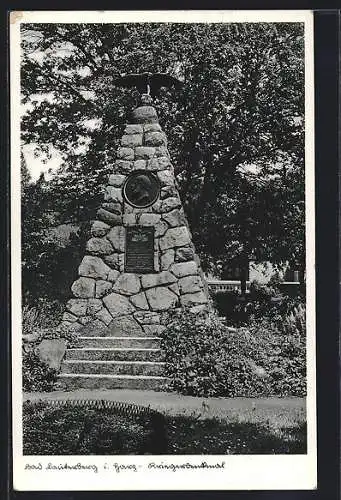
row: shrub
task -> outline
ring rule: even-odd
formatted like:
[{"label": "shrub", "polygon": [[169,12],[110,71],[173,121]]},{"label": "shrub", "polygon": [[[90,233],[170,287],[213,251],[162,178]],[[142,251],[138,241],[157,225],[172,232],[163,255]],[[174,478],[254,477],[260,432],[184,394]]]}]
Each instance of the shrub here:
[{"label": "shrub", "polygon": [[291,310],[298,306],[304,307],[305,297],[301,290],[294,296],[284,295],[278,286],[277,282],[270,282],[267,284],[263,284],[253,281],[250,286],[250,291],[245,297],[241,297],[240,293],[231,291],[223,292],[219,292],[214,295],[214,303],[217,310],[220,315],[225,317],[228,325],[233,326],[246,326],[252,321],[267,318],[271,319],[275,317],[285,315]]},{"label": "shrub", "polygon": [[37,328],[48,328],[57,326],[60,322],[64,308],[64,304],[57,300],[48,300],[45,298],[40,298],[33,301],[26,301],[22,309],[22,321],[23,333],[26,334],[32,333]]},{"label": "shrub", "polygon": [[70,347],[76,344],[76,337],[75,333],[70,332],[65,329],[57,328],[62,309],[59,302],[49,302],[45,300],[37,301],[36,306],[24,305],[22,312],[22,332],[23,336],[22,351],[22,366],[23,388],[26,391],[52,391],[57,378],[57,371],[51,368],[39,358],[37,351],[37,347],[43,339],[48,339],[61,338],[65,339],[67,347]]},{"label": "shrub", "polygon": [[134,414],[134,408],[131,413],[120,414],[113,409],[101,406],[97,407],[75,406],[72,401],[59,406],[55,407],[43,401],[34,402],[26,401],[23,406],[23,449],[24,455],[85,455],[152,454],[165,453],[166,449],[160,449],[160,437],[150,415],[146,414]]},{"label": "shrub", "polygon": [[57,371],[48,367],[45,363],[41,361],[34,348],[24,351],[22,358],[22,368],[23,390],[28,392],[33,391],[52,391],[57,378]]},{"label": "shrub", "polygon": [[285,326],[281,330],[281,322],[267,319],[252,322],[248,328],[229,328],[224,321],[213,313],[206,315],[194,314],[187,310],[180,310],[171,316],[165,314],[164,321],[167,327],[163,334],[162,347],[165,351],[167,376],[171,379],[167,388],[185,394],[205,397],[212,396],[225,396],[229,397],[244,396],[248,397],[277,395],[284,396],[305,394],[305,336],[297,327],[298,318],[282,322]]}]

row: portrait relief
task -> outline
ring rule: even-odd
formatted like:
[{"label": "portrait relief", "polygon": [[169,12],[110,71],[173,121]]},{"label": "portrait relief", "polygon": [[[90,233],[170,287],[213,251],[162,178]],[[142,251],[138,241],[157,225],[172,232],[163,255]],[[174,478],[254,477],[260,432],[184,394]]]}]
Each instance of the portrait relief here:
[{"label": "portrait relief", "polygon": [[134,172],[129,176],[124,186],[124,194],[127,202],[134,206],[141,208],[146,207],[153,204],[158,198],[160,189],[159,184],[156,178],[149,172],[145,171]]}]

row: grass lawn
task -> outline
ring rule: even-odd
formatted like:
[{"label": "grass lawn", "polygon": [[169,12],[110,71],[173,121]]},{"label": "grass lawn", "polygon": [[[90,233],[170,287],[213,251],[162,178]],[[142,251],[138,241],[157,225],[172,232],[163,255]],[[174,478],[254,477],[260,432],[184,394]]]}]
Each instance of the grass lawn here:
[{"label": "grass lawn", "polygon": [[304,400],[296,398],[288,399],[253,399],[219,400],[215,398],[203,401],[198,398],[192,398],[190,403],[180,405],[178,400],[169,400],[164,404],[161,399],[152,405],[164,415],[163,428],[155,427],[155,423],[147,416],[122,415],[105,408],[74,407],[69,403],[55,407],[42,400],[25,401],[23,411],[24,441],[24,454],[41,455],[72,455],[187,454],[306,454],[306,440],[305,405]]}]

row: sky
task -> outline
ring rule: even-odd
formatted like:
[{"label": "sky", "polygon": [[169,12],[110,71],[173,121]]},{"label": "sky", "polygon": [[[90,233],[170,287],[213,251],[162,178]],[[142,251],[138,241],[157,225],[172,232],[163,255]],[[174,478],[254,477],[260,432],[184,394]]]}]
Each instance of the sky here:
[{"label": "sky", "polygon": [[52,158],[45,163],[41,157],[36,158],[34,155],[35,144],[28,144],[23,146],[23,152],[27,167],[33,181],[37,180],[42,172],[47,175],[45,176],[48,181],[49,176],[49,171],[55,171],[62,164],[62,159],[60,155],[57,150],[53,149],[52,154]]}]

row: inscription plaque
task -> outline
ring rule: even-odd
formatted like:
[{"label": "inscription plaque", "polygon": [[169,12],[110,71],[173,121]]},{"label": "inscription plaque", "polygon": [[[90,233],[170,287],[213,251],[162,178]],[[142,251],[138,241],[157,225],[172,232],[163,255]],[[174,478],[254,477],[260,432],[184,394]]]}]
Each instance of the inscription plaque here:
[{"label": "inscription plaque", "polygon": [[154,272],[154,227],[127,227],[126,229],[125,272],[144,273],[149,273]]}]

